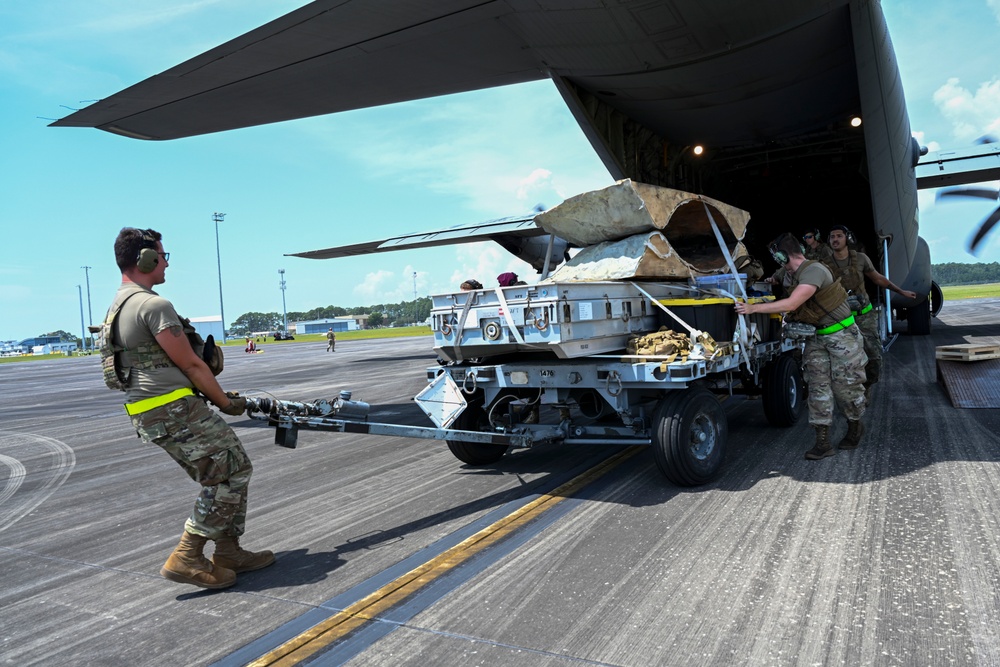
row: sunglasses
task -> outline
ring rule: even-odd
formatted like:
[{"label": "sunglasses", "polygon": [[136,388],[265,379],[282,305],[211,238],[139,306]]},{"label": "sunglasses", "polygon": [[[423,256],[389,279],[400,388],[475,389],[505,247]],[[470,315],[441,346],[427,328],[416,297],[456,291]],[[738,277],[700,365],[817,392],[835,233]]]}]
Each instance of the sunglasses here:
[{"label": "sunglasses", "polygon": [[815,238],[813,234],[805,234],[803,237],[804,240],[809,240]]}]

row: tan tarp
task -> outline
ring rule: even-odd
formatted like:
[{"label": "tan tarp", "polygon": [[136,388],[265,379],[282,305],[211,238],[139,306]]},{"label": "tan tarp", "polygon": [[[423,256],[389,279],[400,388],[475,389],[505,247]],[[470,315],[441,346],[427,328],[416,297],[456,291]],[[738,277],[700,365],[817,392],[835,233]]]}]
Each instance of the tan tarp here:
[{"label": "tan tarp", "polygon": [[710,198],[676,190],[634,182],[627,179],[605,189],[580,194],[537,216],[536,223],[547,232],[562,238],[583,249],[551,275],[552,280],[569,281],[643,279],[684,279],[705,275],[730,272],[725,256],[709,221],[714,220],[720,231],[729,255],[738,255],[746,252],[740,241],[744,236],[749,217],[747,212]]},{"label": "tan tarp", "polygon": [[621,239],[645,232],[663,230],[669,242],[679,248],[684,244],[677,242],[686,237],[702,240],[709,236],[716,246],[706,212],[706,205],[732,248],[743,238],[750,216],[747,212],[711,198],[682,191],[635,182],[625,179],[612,186],[572,197],[550,210],[536,216],[535,221],[542,229],[580,247]]}]

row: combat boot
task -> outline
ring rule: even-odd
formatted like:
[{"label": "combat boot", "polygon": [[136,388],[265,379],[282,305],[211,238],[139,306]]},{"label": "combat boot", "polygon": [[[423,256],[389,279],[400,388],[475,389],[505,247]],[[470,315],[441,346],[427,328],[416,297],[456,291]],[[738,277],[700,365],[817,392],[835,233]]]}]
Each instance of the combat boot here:
[{"label": "combat boot", "polygon": [[232,586],[236,581],[236,575],[233,570],[214,564],[204,557],[203,551],[207,538],[184,531],[179,543],[160,571],[161,576],[175,582],[191,584],[202,588],[217,589]]},{"label": "combat boot", "polygon": [[273,552],[266,550],[258,552],[251,552],[241,548],[237,537],[223,536],[216,540],[216,548],[212,560],[216,566],[232,570],[237,573],[252,571],[264,568],[275,562],[275,558]]},{"label": "combat boot", "polygon": [[816,435],[816,441],[814,447],[805,453],[805,458],[809,460],[818,460],[826,457],[835,455],[836,451],[829,442],[829,425],[815,425]]},{"label": "combat boot", "polygon": [[858,447],[864,431],[863,423],[859,420],[857,421],[848,421],[848,430],[846,435],[840,442],[838,446],[841,449],[854,449]]}]

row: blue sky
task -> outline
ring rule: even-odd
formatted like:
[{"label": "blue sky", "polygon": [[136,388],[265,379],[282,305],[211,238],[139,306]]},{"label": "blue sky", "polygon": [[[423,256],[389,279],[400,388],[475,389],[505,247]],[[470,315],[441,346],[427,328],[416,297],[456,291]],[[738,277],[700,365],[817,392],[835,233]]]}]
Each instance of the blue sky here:
[{"label": "blue sky", "polygon": [[[120,279],[113,257],[112,242],[121,226],[152,227],[162,232],[172,257],[167,283],[158,289],[187,317],[218,315],[219,296],[213,211],[228,214],[219,229],[226,321],[248,311],[282,311],[278,269],[285,268],[287,310],[292,311],[330,304],[348,306],[413,299],[414,286],[419,296],[451,290],[464,278],[475,276],[488,285],[506,269],[530,277],[533,273],[492,243],[321,261],[287,258],[284,254],[526,213],[539,203],[550,207],[568,196],[609,184],[611,179],[548,81],[167,142],[136,141],[94,130],[46,127],[47,122],[92,99],[114,93],[304,4],[289,0],[95,0],[0,4],[0,188],[0,340],[18,339],[58,329],[80,334],[79,285],[83,286],[84,320],[89,320],[84,266],[90,266],[90,313],[99,321]],[[913,131],[931,149],[964,146],[987,132],[1000,137],[1000,60],[991,46],[1000,27],[1000,0],[884,0],[883,5],[901,69]],[[994,232],[977,258],[963,250],[974,226],[996,205],[984,200],[935,204],[932,192],[921,192],[921,233],[931,246],[933,261],[995,261],[1000,255],[1000,233]]]}]

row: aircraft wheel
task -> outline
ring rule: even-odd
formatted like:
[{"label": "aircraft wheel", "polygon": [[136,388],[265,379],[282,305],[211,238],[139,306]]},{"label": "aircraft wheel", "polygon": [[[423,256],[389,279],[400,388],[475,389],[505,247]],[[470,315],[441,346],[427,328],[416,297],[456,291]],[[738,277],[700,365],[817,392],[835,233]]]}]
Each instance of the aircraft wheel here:
[{"label": "aircraft wheel", "polygon": [[930,299],[926,298],[914,307],[908,309],[907,313],[908,331],[911,335],[929,335],[931,327],[931,316]]},{"label": "aircraft wheel", "polygon": [[930,308],[932,317],[937,317],[940,311],[943,306],[944,298],[943,292],[938,284],[932,281],[931,286],[930,299],[931,303]]},{"label": "aircraft wheel", "polygon": [[652,443],[655,462],[660,471],[671,482],[680,486],[698,486],[711,481],[720,471],[724,459],[728,430],[727,418],[723,407],[712,393],[701,387],[690,387],[686,389],[669,391],[659,403],[654,414]]},{"label": "aircraft wheel", "polygon": [[800,370],[793,357],[789,355],[781,355],[763,369],[763,385],[762,400],[765,417],[772,426],[787,427],[796,423],[801,415],[804,396],[803,389],[804,385]]},{"label": "aircraft wheel", "polygon": [[[475,466],[489,465],[498,462],[504,455],[509,447],[502,445],[495,445],[446,440],[447,446],[454,456],[464,463]],[[489,430],[487,413],[482,404],[482,399],[481,395],[470,400],[468,406],[453,423],[452,428],[456,430],[477,431]]]}]

